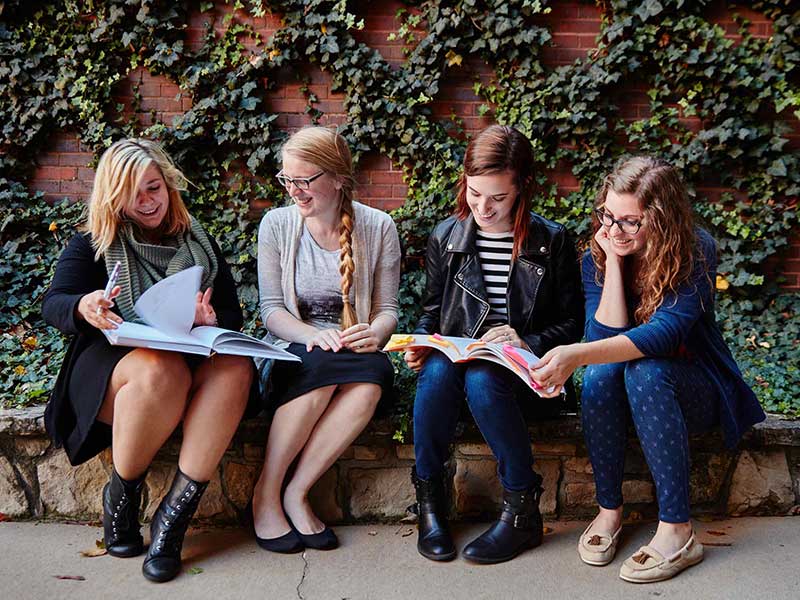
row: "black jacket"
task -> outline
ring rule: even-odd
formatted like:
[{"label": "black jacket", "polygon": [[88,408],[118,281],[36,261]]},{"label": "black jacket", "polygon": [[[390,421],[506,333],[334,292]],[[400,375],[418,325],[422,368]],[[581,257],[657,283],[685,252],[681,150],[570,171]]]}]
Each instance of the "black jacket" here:
[{"label": "black jacket", "polygon": [[[43,300],[42,312],[45,321],[71,337],[67,351],[45,412],[45,426],[56,446],[64,446],[72,464],[81,463],[103,448],[82,448],[104,398],[106,388],[116,364],[130,348],[110,345],[101,331],[76,318],[77,305],[84,295],[104,288],[109,279],[104,262],[95,260],[89,234],[77,234],[72,239],[59,258],[51,285]],[[220,327],[237,330],[243,325],[243,317],[231,272],[216,242],[211,238],[211,244],[218,262],[218,272],[214,281],[211,303],[215,310]],[[70,388],[79,390],[80,394],[70,394]],[[119,314],[116,305],[112,310]]]},{"label": "black jacket", "polygon": [[[536,355],[541,356],[553,347],[581,341],[584,323],[584,303],[579,265],[573,241],[562,226],[531,212],[529,233],[520,254],[512,264],[507,295],[507,304],[510,324]],[[436,226],[429,239],[426,258],[427,283],[423,303],[423,314],[414,333],[439,333],[452,336],[477,337],[490,310],[475,242],[477,227],[471,215],[462,221],[452,216]]]}]

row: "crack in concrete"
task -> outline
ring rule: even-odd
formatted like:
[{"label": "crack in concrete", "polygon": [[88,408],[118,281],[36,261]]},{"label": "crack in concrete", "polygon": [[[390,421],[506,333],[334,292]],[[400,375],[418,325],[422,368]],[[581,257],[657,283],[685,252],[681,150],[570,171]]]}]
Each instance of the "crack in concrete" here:
[{"label": "crack in concrete", "polygon": [[305,600],[305,599],[300,590],[300,589],[304,582],[308,573],[309,567],[309,563],[306,557],[306,552],[305,550],[301,553],[301,557],[304,563],[304,565],[301,578],[299,582],[296,587],[296,592],[299,600]]}]

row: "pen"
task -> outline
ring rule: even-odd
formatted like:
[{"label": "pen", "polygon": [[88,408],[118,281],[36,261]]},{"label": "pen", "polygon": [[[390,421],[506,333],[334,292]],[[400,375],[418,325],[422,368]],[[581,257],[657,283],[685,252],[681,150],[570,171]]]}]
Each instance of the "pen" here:
[{"label": "pen", "polygon": [[111,293],[116,284],[119,274],[121,266],[120,261],[116,261],[111,273],[107,284],[104,290],[103,297],[104,299],[108,299]]}]

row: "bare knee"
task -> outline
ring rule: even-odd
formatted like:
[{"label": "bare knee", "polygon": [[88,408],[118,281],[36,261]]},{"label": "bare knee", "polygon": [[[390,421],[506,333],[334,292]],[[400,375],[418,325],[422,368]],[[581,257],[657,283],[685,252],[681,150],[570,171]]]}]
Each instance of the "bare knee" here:
[{"label": "bare knee", "polygon": [[185,401],[191,384],[191,373],[182,355],[172,352],[147,349],[137,349],[125,358],[134,357],[126,366],[129,373],[126,385],[144,400],[158,400],[167,399],[171,401]]},{"label": "bare knee", "polygon": [[353,419],[361,421],[367,421],[371,419],[376,409],[381,396],[382,389],[379,385],[371,383],[356,383],[343,385],[340,393],[347,394],[348,399],[347,403]]}]

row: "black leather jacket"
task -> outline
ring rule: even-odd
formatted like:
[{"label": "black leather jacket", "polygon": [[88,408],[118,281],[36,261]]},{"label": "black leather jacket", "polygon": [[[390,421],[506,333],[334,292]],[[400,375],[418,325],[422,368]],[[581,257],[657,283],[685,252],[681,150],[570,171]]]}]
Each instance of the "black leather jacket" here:
[{"label": "black leather jacket", "polygon": [[[584,323],[584,302],[579,265],[573,241],[563,226],[531,212],[529,233],[522,250],[511,268],[507,297],[507,306],[511,325],[538,357],[555,346],[578,342],[582,338]],[[461,221],[452,216],[436,226],[429,238],[426,259],[427,282],[422,314],[414,333],[439,333],[452,336],[477,337],[490,310],[475,243],[477,227],[471,215]]]}]

